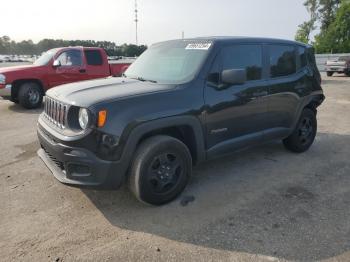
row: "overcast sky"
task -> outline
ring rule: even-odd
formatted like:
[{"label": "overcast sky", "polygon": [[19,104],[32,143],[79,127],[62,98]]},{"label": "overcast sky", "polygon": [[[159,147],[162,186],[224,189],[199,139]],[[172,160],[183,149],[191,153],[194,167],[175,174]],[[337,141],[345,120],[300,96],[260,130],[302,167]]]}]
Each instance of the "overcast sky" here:
[{"label": "overcast sky", "polygon": [[[183,30],[186,37],[221,35],[259,36],[293,39],[298,25],[307,19],[308,15],[303,4],[304,0],[138,0],[139,13],[139,42],[147,45],[163,40],[180,38]],[[104,40],[113,41],[118,44],[127,43],[135,43],[134,0],[62,0],[58,1],[42,0],[4,0],[1,4],[1,12],[0,35],[7,35],[16,41],[31,39],[36,42],[44,38],[83,39]]]}]

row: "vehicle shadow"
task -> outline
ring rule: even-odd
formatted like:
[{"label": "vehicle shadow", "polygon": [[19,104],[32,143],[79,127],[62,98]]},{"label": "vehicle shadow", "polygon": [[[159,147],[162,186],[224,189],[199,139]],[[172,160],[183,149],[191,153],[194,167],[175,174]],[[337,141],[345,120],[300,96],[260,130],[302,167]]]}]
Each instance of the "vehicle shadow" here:
[{"label": "vehicle shadow", "polygon": [[43,111],[44,107],[44,103],[42,104],[40,108],[34,109],[26,109],[22,107],[22,106],[18,104],[13,103],[9,105],[8,108],[10,110],[17,113],[34,114],[39,114]]},{"label": "vehicle shadow", "polygon": [[[324,133],[319,133],[314,145],[305,154],[294,154],[285,150],[280,142],[275,142],[234,154],[230,156],[205,163],[195,168],[191,182],[183,194],[172,203],[159,207],[147,206],[136,201],[125,187],[117,191],[99,191],[84,189],[84,193],[100,211],[109,222],[116,227],[134,231],[149,233],[182,242],[216,249],[277,257],[289,260],[313,261],[338,256],[350,250],[350,226],[349,222],[350,212],[349,208],[350,200],[350,164],[347,157],[350,152],[350,136]],[[181,201],[188,196],[195,200],[189,203]]]}]

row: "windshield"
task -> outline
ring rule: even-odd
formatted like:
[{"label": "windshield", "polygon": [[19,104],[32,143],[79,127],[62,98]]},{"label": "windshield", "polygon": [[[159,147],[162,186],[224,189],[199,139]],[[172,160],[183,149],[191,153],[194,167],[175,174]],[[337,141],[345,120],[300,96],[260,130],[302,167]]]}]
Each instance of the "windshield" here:
[{"label": "windshield", "polygon": [[199,70],[202,64],[209,53],[209,49],[212,45],[212,43],[207,41],[196,41],[178,40],[176,41],[171,41],[153,45],[142,54],[127,70],[124,75],[125,77],[137,79],[141,81],[148,81],[169,84],[178,84],[187,82],[193,79],[195,75]]},{"label": "windshield", "polygon": [[47,65],[49,61],[50,61],[57,51],[59,49],[52,49],[42,54],[34,63],[34,65],[43,66],[43,65]]}]

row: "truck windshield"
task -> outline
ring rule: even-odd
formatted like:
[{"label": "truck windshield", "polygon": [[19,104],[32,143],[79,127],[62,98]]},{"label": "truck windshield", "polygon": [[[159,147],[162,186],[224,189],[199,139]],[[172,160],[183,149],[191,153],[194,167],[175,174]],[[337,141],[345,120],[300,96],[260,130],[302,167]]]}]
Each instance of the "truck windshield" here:
[{"label": "truck windshield", "polygon": [[58,49],[52,49],[42,54],[34,63],[34,65],[41,66],[47,65],[48,63],[53,57],[56,53]]},{"label": "truck windshield", "polygon": [[152,45],[128,68],[124,75],[126,78],[134,78],[143,81],[147,81],[168,84],[178,84],[187,82],[193,79],[200,69],[209,52],[210,47],[212,46],[212,42],[197,40],[199,41],[191,40],[176,40]]}]

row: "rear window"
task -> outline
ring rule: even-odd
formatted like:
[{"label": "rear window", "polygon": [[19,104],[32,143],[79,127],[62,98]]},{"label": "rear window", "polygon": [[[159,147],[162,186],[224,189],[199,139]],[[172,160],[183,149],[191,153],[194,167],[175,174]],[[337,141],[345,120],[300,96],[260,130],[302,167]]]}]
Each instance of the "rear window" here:
[{"label": "rear window", "polygon": [[88,65],[95,65],[93,66],[102,65],[103,63],[103,61],[101,53],[99,50],[86,50],[84,51],[86,59]]},{"label": "rear window", "polygon": [[281,77],[291,75],[295,73],[296,73],[296,57],[295,50],[294,46],[282,45],[270,45],[269,47],[270,61],[270,77],[273,78]]},{"label": "rear window", "polygon": [[298,70],[303,68],[307,66],[307,57],[306,48],[302,47],[298,47],[298,53],[297,58]]}]

